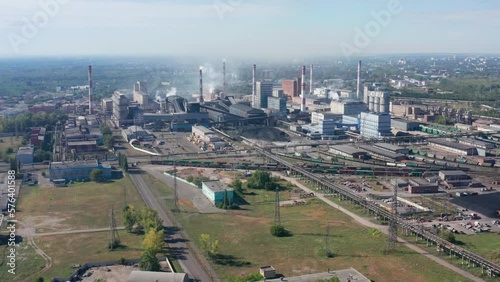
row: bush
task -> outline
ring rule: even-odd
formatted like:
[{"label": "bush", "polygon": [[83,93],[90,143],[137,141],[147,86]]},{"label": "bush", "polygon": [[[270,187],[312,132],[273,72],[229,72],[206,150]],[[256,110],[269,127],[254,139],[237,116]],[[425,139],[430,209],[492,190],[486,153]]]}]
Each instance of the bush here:
[{"label": "bush", "polygon": [[279,224],[273,224],[270,229],[271,235],[272,235],[276,237],[286,237],[291,235],[291,233],[285,229],[283,225]]}]

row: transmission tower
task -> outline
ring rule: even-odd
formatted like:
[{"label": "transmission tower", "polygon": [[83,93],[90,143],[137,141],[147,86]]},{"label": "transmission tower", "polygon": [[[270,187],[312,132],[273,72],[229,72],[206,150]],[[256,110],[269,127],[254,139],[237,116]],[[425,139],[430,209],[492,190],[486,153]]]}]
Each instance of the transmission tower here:
[{"label": "transmission tower", "polygon": [[277,188],[276,187],[275,205],[274,223],[277,224],[281,224],[280,211],[280,200],[279,189]]},{"label": "transmission tower", "polygon": [[389,224],[388,237],[386,245],[386,250],[384,250],[388,253],[394,251],[396,247],[397,237],[397,221],[398,213],[397,209],[398,205],[397,194],[397,187],[395,187],[394,190],[392,206],[393,215],[389,220]]},{"label": "transmission tower", "polygon": [[112,205],[110,212],[110,231],[109,246],[108,246],[110,250],[112,250],[120,244],[120,241],[117,229],[115,216],[113,207]]},{"label": "transmission tower", "polygon": [[177,178],[177,168],[175,160],[174,162],[174,169],[173,173],[174,179],[174,211],[178,211],[178,195]]}]

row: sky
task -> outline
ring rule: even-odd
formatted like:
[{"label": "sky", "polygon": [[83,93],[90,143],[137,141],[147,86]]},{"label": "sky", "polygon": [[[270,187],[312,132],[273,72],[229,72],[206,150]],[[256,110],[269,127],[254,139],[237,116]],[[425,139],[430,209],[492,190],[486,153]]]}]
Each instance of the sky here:
[{"label": "sky", "polygon": [[59,56],[95,56],[102,55],[123,56],[207,56],[227,58],[250,58],[254,57],[277,58],[302,58],[324,56],[337,56],[352,57],[376,54],[445,53],[499,53],[500,48],[500,1],[493,0],[302,0],[70,0],[0,0],[0,57]]}]

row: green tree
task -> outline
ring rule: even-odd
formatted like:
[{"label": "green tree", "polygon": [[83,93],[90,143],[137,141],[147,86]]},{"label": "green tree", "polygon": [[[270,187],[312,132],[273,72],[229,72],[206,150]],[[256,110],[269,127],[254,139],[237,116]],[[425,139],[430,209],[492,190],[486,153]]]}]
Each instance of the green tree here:
[{"label": "green tree", "polygon": [[284,226],[280,224],[275,223],[271,226],[270,230],[271,234],[272,235],[276,237],[284,237],[288,235],[289,233],[284,227]]},{"label": "green tree", "polygon": [[205,253],[210,256],[214,256],[218,255],[219,244],[219,240],[214,239],[213,240],[209,234],[201,234],[200,237],[200,244],[201,250]]},{"label": "green tree", "polygon": [[231,187],[235,189],[235,190],[239,192],[243,192],[243,186],[241,180],[237,179],[234,179],[231,183]]},{"label": "green tree", "polygon": [[140,213],[139,226],[140,224],[141,229],[143,229],[145,233],[147,233],[151,230],[156,230],[154,231],[162,230],[163,228],[163,223],[162,219],[158,216],[158,214],[156,210],[149,209],[147,208],[143,208]]},{"label": "green tree", "polygon": [[112,149],[114,144],[114,140],[112,135],[103,135],[103,142],[104,146],[108,149]]},{"label": "green tree", "polygon": [[248,188],[255,189],[262,189],[266,188],[266,183],[270,183],[272,182],[271,173],[266,171],[256,170],[248,180],[247,183]]},{"label": "green tree", "polygon": [[455,236],[452,232],[446,231],[445,232],[441,232],[440,236],[447,241],[451,243],[456,243],[457,241]]},{"label": "green tree", "polygon": [[40,276],[36,278],[35,281],[36,282],[44,282],[44,278]]},{"label": "green tree", "polygon": [[164,243],[164,234],[163,230],[158,230],[150,229],[148,233],[146,235],[142,243],[143,246],[146,252],[150,252],[150,253],[155,255],[160,252],[161,252],[165,244]]},{"label": "green tree", "polygon": [[14,152],[13,148],[9,147],[6,149],[5,155],[6,154],[12,154]]},{"label": "green tree", "polygon": [[124,221],[125,227],[127,232],[132,232],[133,230],[134,225],[137,223],[137,213],[135,209],[132,205],[127,205],[124,209],[124,214],[123,212],[124,217]]},{"label": "green tree", "polygon": [[105,135],[112,135],[112,131],[107,125],[103,124],[101,124],[100,129],[102,134]]},{"label": "green tree", "polygon": [[9,157],[10,170],[12,170],[16,171],[17,169],[17,162],[16,158],[12,157]]},{"label": "green tree", "polygon": [[144,251],[141,256],[141,259],[139,263],[139,269],[145,271],[158,271],[160,270],[160,266],[158,260],[154,254],[150,252],[146,251]]},{"label": "green tree", "polygon": [[91,170],[89,177],[91,181],[99,182],[103,180],[103,171],[100,169],[95,168]]}]

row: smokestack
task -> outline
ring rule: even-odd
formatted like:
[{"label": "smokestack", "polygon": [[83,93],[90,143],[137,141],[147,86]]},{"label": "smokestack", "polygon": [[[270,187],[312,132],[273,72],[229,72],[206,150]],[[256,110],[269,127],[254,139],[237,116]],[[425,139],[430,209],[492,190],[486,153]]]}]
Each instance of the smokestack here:
[{"label": "smokestack", "polygon": [[92,112],[92,108],[93,92],[92,74],[92,67],[90,64],[88,67],[88,72],[89,90],[89,113],[91,116]]},{"label": "smokestack", "polygon": [[301,106],[301,111],[304,112],[306,111],[306,101],[305,96],[306,88],[305,77],[306,69],[305,65],[303,66],[302,67],[302,76],[301,78],[302,82],[302,86],[301,95],[302,93],[301,99],[302,97]]},{"label": "smokestack", "polygon": [[220,98],[223,99],[226,94],[226,63],[227,62],[223,61],[223,93]]},{"label": "smokestack", "polygon": [[253,64],[252,81],[252,107],[255,107],[256,101],[255,102],[256,96],[256,64]]},{"label": "smokestack", "polygon": [[360,98],[361,90],[361,68],[362,62],[360,59],[358,62],[357,83],[357,89],[356,96],[358,101],[359,101],[361,97]]},{"label": "smokestack", "polygon": [[310,94],[314,93],[313,92],[313,64],[311,64],[310,67]]},{"label": "smokestack", "polygon": [[201,104],[202,103],[204,102],[203,93],[203,72],[201,68],[200,69],[199,71],[200,75],[200,96],[199,100]]}]

